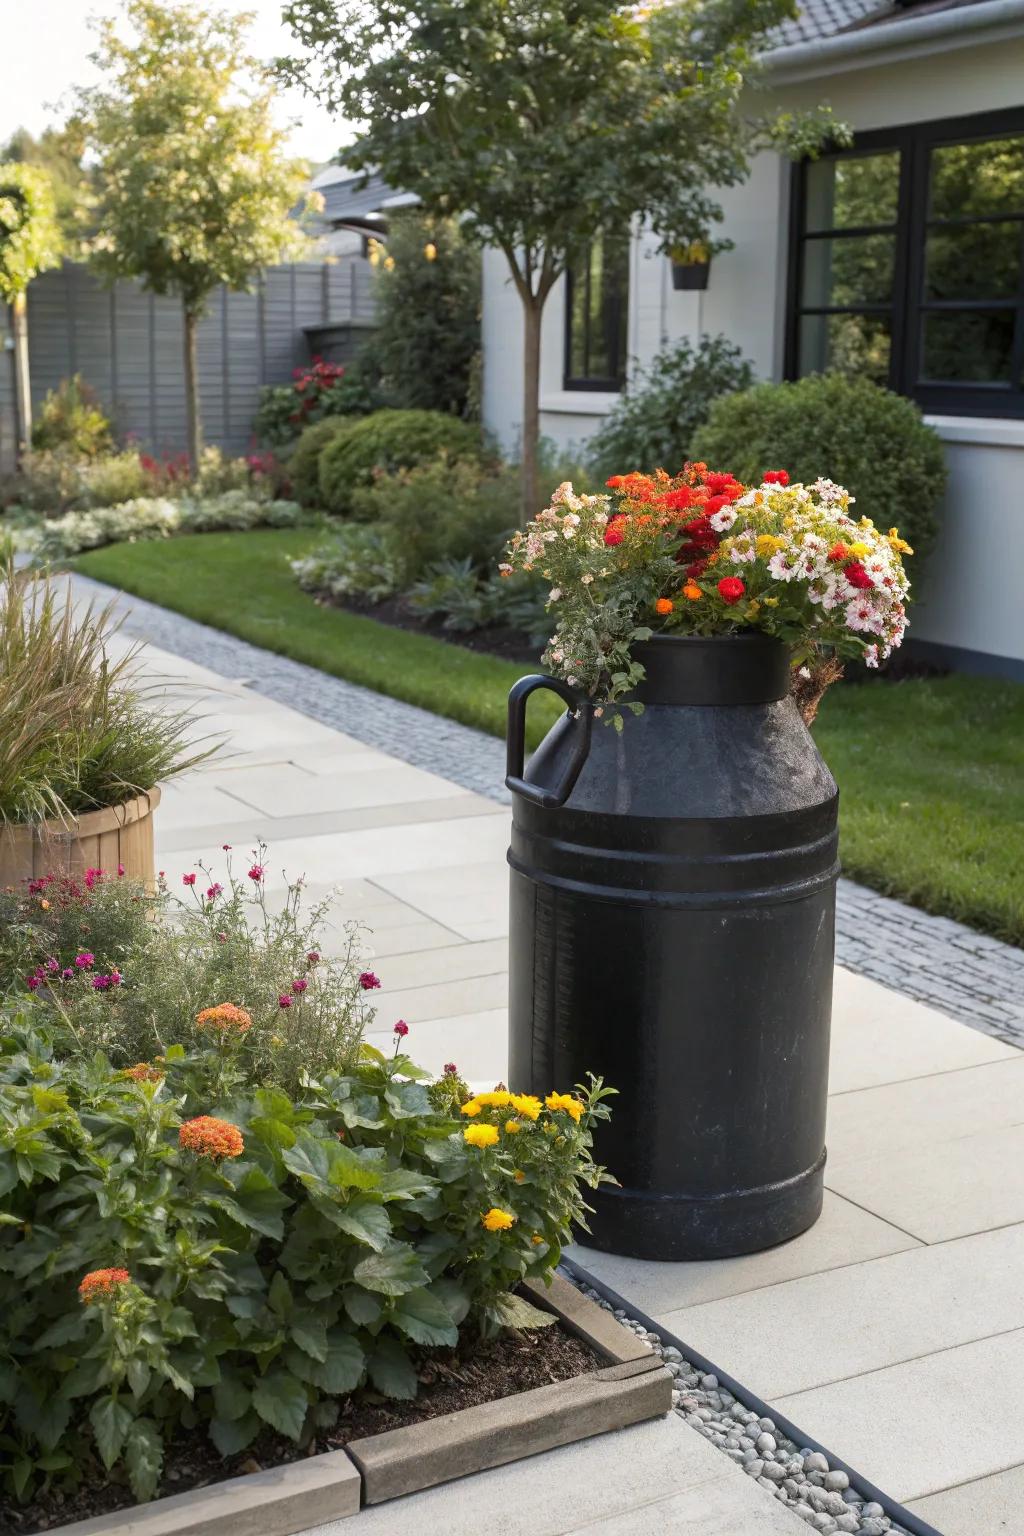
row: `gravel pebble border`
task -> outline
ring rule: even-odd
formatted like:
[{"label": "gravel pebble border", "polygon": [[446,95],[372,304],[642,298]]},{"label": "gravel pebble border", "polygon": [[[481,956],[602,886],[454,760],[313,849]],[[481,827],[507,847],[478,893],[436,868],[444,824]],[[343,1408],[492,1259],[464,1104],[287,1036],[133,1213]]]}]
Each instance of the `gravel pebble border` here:
[{"label": "gravel pebble border", "polygon": [[915,1519],[912,1526],[903,1525],[886,1513],[885,1506],[871,1496],[875,1491],[859,1493],[848,1470],[833,1465],[821,1451],[788,1437],[776,1420],[753,1407],[721,1382],[718,1376],[703,1369],[646,1324],[586,1283],[585,1272],[566,1267],[566,1276],[587,1297],[604,1308],[660,1356],[674,1378],[672,1409],[748,1474],[770,1495],[802,1518],[814,1532],[862,1536],[941,1536],[930,1526]]},{"label": "gravel pebble border", "polygon": [[[500,804],[508,804],[503,742],[485,733],[330,675],[79,575],[73,577],[76,594],[106,602],[113,598],[125,632],[231,679],[245,681],[252,691],[273,699],[392,756],[443,777]],[[936,917],[841,878],[837,897],[836,962],[939,1010],[968,1026],[1024,1049],[1024,951],[943,918]]]}]

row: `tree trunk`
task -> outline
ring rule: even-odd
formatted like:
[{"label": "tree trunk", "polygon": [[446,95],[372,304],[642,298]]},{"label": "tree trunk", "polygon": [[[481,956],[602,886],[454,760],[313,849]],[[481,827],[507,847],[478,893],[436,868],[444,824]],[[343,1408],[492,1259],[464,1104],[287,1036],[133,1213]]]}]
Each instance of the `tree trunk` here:
[{"label": "tree trunk", "polygon": [[32,410],[30,384],[27,314],[27,297],[22,293],[15,297],[11,305],[15,399],[19,456],[31,454],[32,441]]},{"label": "tree trunk", "polygon": [[543,297],[522,295],[524,310],[523,393],[523,410],[521,452],[521,513],[523,525],[537,514],[537,457],[539,434],[540,344]]},{"label": "tree trunk", "polygon": [[197,470],[203,445],[197,363],[197,333],[198,317],[196,313],[184,307],[184,372],[186,403],[187,441],[188,456],[193,471]]}]

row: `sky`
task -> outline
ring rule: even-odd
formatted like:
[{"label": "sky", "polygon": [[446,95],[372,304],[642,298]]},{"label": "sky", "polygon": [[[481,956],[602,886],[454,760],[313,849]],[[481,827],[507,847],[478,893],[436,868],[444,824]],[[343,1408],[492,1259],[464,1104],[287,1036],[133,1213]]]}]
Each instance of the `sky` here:
[{"label": "sky", "polygon": [[[35,134],[61,121],[60,100],[74,85],[95,83],[97,76],[87,57],[96,44],[88,23],[90,16],[114,14],[118,0],[0,0],[0,35],[4,40],[2,81],[0,85],[0,143],[20,126]],[[298,92],[281,92],[277,112],[280,125],[292,125],[289,144],[294,153],[318,164],[331,159],[346,137],[345,127]],[[253,54],[267,59],[292,51],[292,33],[280,21],[282,0],[220,0],[221,8],[256,13],[250,39]]]}]

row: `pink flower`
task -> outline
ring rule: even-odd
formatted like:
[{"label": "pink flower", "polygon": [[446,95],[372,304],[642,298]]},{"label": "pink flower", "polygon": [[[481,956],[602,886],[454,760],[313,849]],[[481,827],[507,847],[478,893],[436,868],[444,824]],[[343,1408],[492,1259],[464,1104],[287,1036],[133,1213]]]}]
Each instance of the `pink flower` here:
[{"label": "pink flower", "polygon": [[367,971],[360,974],[359,979],[359,986],[364,990],[378,989],[381,985],[379,978],[373,972]]},{"label": "pink flower", "polygon": [[220,932],[217,936],[219,942],[223,943],[227,942],[228,936],[226,932]]},{"label": "pink flower", "polygon": [[54,958],[50,958],[46,963],[46,971],[54,972],[60,969],[59,962]]},{"label": "pink flower", "polygon": [[90,952],[82,952],[75,957],[74,963],[77,968],[90,968],[94,963],[95,956]]},{"label": "pink flower", "polygon": [[248,871],[248,877],[255,882],[260,882],[263,878],[265,871],[265,867],[259,864],[254,864]]},{"label": "pink flower", "polygon": [[40,977],[33,975],[26,979],[26,984],[29,990],[34,992],[40,985]]},{"label": "pink flower", "polygon": [[72,978],[74,974],[73,968],[68,967],[61,970],[61,975],[62,979],[67,980]]},{"label": "pink flower", "polygon": [[446,1063],[443,1068],[443,1075],[456,1076],[458,1071],[456,1063]]},{"label": "pink flower", "polygon": [[106,975],[97,975],[92,978],[92,987],[98,991],[105,991],[109,989],[111,985],[111,977]]},{"label": "pink flower", "polygon": [[182,881],[183,885],[190,887],[195,885],[197,877],[195,873],[187,873],[182,876]]},{"label": "pink flower", "polygon": [[292,997],[286,993],[279,996],[279,1007],[282,1009],[290,1008],[292,1004]]},{"label": "pink flower", "polygon": [[394,1026],[393,1033],[400,1038],[407,1036],[409,1032],[409,1027],[404,1020],[398,1020]]},{"label": "pink flower", "polygon": [[232,845],[224,844],[222,847],[222,851],[231,851]]},{"label": "pink flower", "polygon": [[125,865],[118,863],[117,874],[119,878],[124,877],[125,873]]},{"label": "pink flower", "polygon": [[214,901],[219,894],[221,894],[223,887],[220,882],[216,882],[206,890],[206,897],[208,901]]},{"label": "pink flower", "polygon": [[319,952],[315,951],[309,951],[306,956],[307,964],[313,966],[320,962],[321,956]]},{"label": "pink flower", "polygon": [[308,988],[308,982],[302,978],[296,978],[291,985],[291,989],[294,994],[301,994]]}]

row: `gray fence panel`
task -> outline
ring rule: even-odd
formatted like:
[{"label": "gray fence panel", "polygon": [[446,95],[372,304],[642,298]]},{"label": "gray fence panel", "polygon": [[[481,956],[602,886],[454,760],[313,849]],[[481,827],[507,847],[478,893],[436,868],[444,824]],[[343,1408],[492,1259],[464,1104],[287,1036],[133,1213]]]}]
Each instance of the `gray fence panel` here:
[{"label": "gray fence panel", "polygon": [[[61,380],[78,371],[95,390],[114,419],[118,435],[153,453],[172,454],[186,447],[182,317],[178,300],[151,295],[132,282],[103,287],[83,265],[69,263],[36,279],[29,287],[29,337],[32,392],[36,406]],[[373,273],[366,260],[354,255],[267,269],[251,294],[217,290],[199,327],[197,343],[200,398],[206,440],[235,455],[248,451],[253,441],[253,422],[262,385],[289,383],[294,369],[310,361],[303,327],[373,317]],[[4,434],[12,435],[9,369],[0,364],[0,454],[4,453]]]}]

